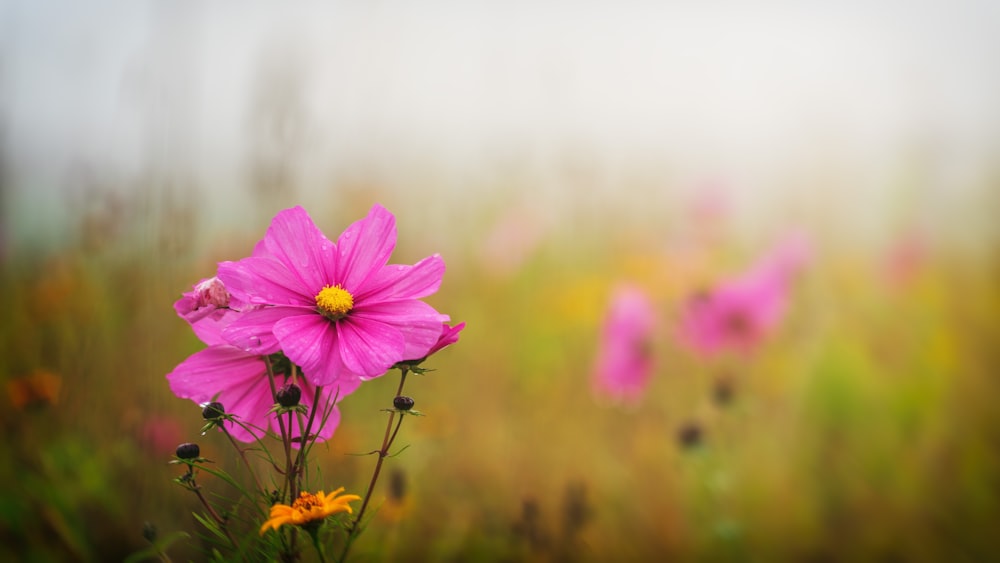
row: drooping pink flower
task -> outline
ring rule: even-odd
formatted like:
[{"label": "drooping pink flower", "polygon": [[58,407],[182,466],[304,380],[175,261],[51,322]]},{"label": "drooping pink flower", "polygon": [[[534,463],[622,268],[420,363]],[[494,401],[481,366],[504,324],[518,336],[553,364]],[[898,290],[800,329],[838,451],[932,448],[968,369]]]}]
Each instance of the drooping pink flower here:
[{"label": "drooping pink flower", "polygon": [[680,327],[680,340],[699,354],[711,356],[727,350],[749,353],[756,349],[776,330],[785,314],[790,298],[791,283],[794,276],[810,258],[810,249],[804,238],[797,236],[783,240],[774,250],[763,256],[757,264],[745,273],[722,281],[712,288],[691,298],[682,312]]},{"label": "drooping pink flower", "polygon": [[[223,330],[245,313],[229,308],[235,301],[231,299],[222,301],[220,296],[229,295],[223,284],[216,277],[198,283],[192,292],[185,293],[174,305],[178,315],[187,320],[196,334],[208,347],[188,357],[166,376],[171,389],[178,397],[189,399],[200,405],[211,401],[221,402],[226,412],[235,415],[245,424],[262,429],[270,428],[276,433],[280,429],[274,416],[267,414],[275,402],[267,375],[266,357],[260,354],[246,351],[227,343],[221,336]],[[309,431],[321,441],[331,437],[339,423],[340,416],[338,408],[330,403],[334,398],[338,402],[357,388],[360,381],[346,381],[336,386],[324,387],[321,391],[319,416],[330,406],[332,410],[324,425],[318,417]],[[296,381],[302,391],[301,403],[311,410],[315,396],[316,387],[302,377]],[[226,428],[236,439],[246,442],[254,441],[254,433],[238,424],[231,424]],[[275,366],[275,388],[284,384],[289,375],[287,366]],[[209,287],[217,299],[214,303],[205,298],[204,292]],[[292,436],[299,436],[302,430],[294,419]],[[281,358],[276,354],[272,359]]]},{"label": "drooping pink flower", "polygon": [[634,403],[640,398],[647,385],[654,366],[652,351],[653,334],[656,326],[655,311],[647,295],[640,288],[630,285],[621,285],[614,290],[603,326],[593,373],[592,386],[595,393],[619,401]]},{"label": "drooping pink flower", "polygon": [[387,265],[396,241],[395,217],[377,204],[365,218],[349,226],[334,243],[327,239],[300,206],[279,212],[251,257],[235,262],[220,263],[218,275],[234,298],[262,308],[247,311],[225,329],[222,336],[241,349],[264,356],[282,350],[290,360],[301,367],[308,381],[319,386],[377,377],[401,360],[424,357],[440,338],[442,322],[449,319],[420,300],[438,290],[444,270],[444,261],[436,254],[411,265]]}]

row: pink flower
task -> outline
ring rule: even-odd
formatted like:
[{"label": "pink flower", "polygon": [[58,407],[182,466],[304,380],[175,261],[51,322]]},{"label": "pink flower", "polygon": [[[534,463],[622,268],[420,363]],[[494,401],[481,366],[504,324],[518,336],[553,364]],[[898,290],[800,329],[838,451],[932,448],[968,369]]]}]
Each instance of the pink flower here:
[{"label": "pink flower", "polygon": [[305,377],[316,386],[338,383],[349,387],[351,380],[378,377],[400,360],[424,357],[439,340],[445,317],[420,300],[438,290],[444,270],[444,261],[436,254],[411,265],[386,265],[396,241],[395,218],[378,204],[371,209],[367,217],[351,225],[334,243],[327,239],[300,206],[279,213],[250,258],[219,264],[219,277],[234,298],[262,308],[245,312],[222,332],[232,345],[263,356],[281,350],[291,361],[302,367]]},{"label": "pink flower", "polygon": [[646,387],[654,366],[652,351],[652,342],[656,324],[655,312],[647,295],[639,288],[629,285],[621,285],[615,289],[604,323],[593,375],[593,388],[595,393],[621,401],[633,403],[637,401]]},{"label": "pink flower", "polygon": [[698,353],[711,356],[728,349],[748,353],[756,349],[777,329],[787,309],[792,279],[810,258],[810,249],[804,238],[798,236],[786,239],[762,258],[756,266],[742,275],[723,281],[710,290],[691,298],[682,314],[680,329],[680,339]]}]

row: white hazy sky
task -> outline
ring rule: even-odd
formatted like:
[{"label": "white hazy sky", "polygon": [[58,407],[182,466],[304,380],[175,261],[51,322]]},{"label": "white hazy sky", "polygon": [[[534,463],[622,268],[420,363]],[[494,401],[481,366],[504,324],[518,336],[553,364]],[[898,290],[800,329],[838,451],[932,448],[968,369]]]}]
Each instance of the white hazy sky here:
[{"label": "white hazy sky", "polygon": [[824,195],[856,222],[879,222],[893,202],[887,187],[915,159],[920,166],[919,196],[928,214],[980,212],[1000,140],[1000,1],[872,2],[850,0],[839,2],[364,2],[296,3],[294,11],[259,2],[0,2],[0,129],[7,180],[4,215],[10,235],[29,238],[66,222],[66,192],[79,188],[81,169],[124,185],[148,172],[212,188],[207,200],[219,204],[245,192],[247,155],[264,147],[252,118],[264,84],[294,103],[295,167],[307,202],[351,166],[368,166],[390,187],[431,168],[443,195],[474,202],[477,180],[508,158],[525,168],[526,184],[540,183],[535,197],[556,209],[573,188],[551,180],[568,157],[582,159],[596,178],[594,201],[629,191],[620,181],[633,168],[666,175],[664,191],[719,177],[735,185],[734,201],[747,204],[802,197],[818,186],[794,185],[795,170],[834,169],[847,181]]}]

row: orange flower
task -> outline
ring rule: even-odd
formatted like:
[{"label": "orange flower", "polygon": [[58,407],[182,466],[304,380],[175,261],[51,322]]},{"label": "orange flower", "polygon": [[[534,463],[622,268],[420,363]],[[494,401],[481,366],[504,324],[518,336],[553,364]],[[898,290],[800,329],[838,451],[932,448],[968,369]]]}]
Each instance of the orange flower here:
[{"label": "orange flower", "polygon": [[270,509],[270,519],[265,522],[259,531],[262,536],[269,527],[276,530],[282,525],[289,524],[301,526],[313,522],[320,521],[333,514],[343,512],[354,513],[348,503],[360,499],[358,495],[347,495],[337,496],[345,490],[342,486],[328,495],[321,491],[316,494],[302,492],[292,505],[276,504]]},{"label": "orange flower", "polygon": [[11,405],[18,410],[22,410],[28,407],[54,404],[58,401],[61,384],[61,377],[43,369],[38,369],[30,375],[6,381],[7,392]]}]

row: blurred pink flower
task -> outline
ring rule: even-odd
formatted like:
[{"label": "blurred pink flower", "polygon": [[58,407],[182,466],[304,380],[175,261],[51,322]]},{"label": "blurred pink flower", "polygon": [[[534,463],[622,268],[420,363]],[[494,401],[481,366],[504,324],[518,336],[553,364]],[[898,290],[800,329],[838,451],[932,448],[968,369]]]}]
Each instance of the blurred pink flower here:
[{"label": "blurred pink flower", "polygon": [[615,400],[633,403],[637,401],[646,387],[654,366],[652,351],[653,334],[656,326],[655,311],[647,295],[640,288],[630,285],[620,285],[613,292],[608,312],[605,318],[593,373],[592,386],[595,393]]},{"label": "blurred pink flower", "polygon": [[307,380],[316,385],[340,384],[349,388],[353,380],[379,377],[400,360],[425,357],[441,336],[441,323],[449,319],[420,300],[438,290],[444,271],[444,261],[436,254],[411,265],[386,265],[396,242],[395,216],[376,204],[365,218],[349,226],[334,244],[326,238],[300,206],[279,213],[250,258],[219,264],[219,276],[233,297],[248,304],[264,306],[244,313],[222,332],[227,341],[246,351],[265,356],[281,349],[290,360],[301,367]]},{"label": "blurred pink flower", "polygon": [[680,340],[699,354],[711,356],[726,350],[734,350],[744,353],[751,353],[776,330],[784,316],[790,297],[791,280],[811,258],[810,247],[803,237],[796,236],[785,239],[770,252],[764,255],[753,268],[741,275],[722,281],[710,290],[693,296],[687,303],[680,322]]},{"label": "blurred pink flower", "polygon": [[[225,327],[246,313],[226,308],[233,300],[223,302],[221,296],[228,294],[223,284],[216,277],[198,283],[192,292],[185,293],[174,305],[178,315],[187,320],[196,334],[208,347],[190,356],[166,376],[171,389],[178,397],[189,399],[200,405],[211,401],[222,402],[226,412],[235,415],[246,424],[279,432],[277,421],[267,413],[275,403],[267,376],[266,358],[259,354],[242,350],[224,341],[221,334]],[[338,402],[357,388],[360,382],[355,380],[323,388],[320,397],[321,407],[326,408],[335,397]],[[311,433],[318,434],[320,442],[333,435],[340,418],[339,410],[334,405],[325,426],[314,423]],[[301,403],[311,409],[316,388],[302,377],[297,382],[302,391]],[[226,426],[234,438],[246,442],[255,440],[251,432],[237,424]],[[290,374],[276,372],[275,387],[282,386]],[[216,300],[213,304],[205,296],[204,291],[213,291]],[[301,430],[296,419],[293,424],[293,436],[297,436]]]},{"label": "blurred pink flower", "polygon": [[508,278],[517,273],[537,251],[544,240],[545,228],[541,220],[529,206],[517,206],[508,210],[494,223],[482,244],[479,255],[482,266],[491,275],[498,278]]}]

